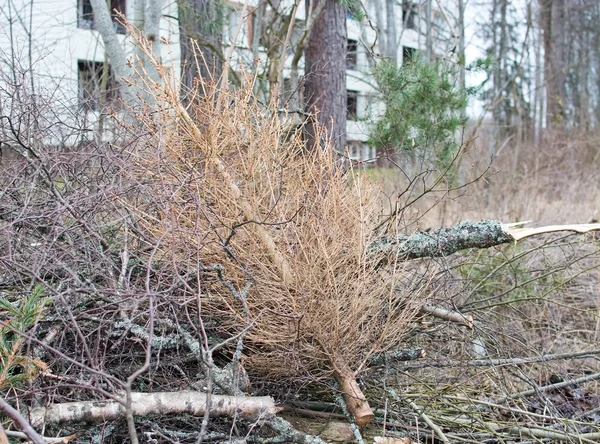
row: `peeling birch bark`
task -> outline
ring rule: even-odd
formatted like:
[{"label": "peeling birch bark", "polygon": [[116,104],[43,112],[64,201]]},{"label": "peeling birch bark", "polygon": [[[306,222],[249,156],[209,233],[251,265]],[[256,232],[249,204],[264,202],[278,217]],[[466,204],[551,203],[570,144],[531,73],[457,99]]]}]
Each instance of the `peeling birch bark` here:
[{"label": "peeling birch bark", "polygon": [[[125,408],[123,404],[116,401],[86,401],[52,404],[48,406],[31,409],[29,416],[30,423],[37,428],[41,427],[45,424],[54,424],[68,422],[88,422],[114,420],[125,417]],[[132,409],[135,416],[178,414],[188,414],[196,416],[203,416],[206,410],[207,398],[206,393],[191,391],[180,392],[132,393]],[[253,421],[260,419],[269,419],[275,416],[281,409],[275,405],[273,398],[269,397],[252,397],[211,395],[210,413],[212,417],[224,416],[241,418]]]}]

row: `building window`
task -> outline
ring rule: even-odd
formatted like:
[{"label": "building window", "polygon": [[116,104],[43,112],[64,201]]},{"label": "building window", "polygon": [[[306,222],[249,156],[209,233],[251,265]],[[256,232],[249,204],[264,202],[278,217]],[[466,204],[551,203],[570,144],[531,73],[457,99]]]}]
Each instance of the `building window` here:
[{"label": "building window", "polygon": [[415,48],[403,46],[403,63],[408,63],[412,62],[416,59],[417,55],[417,51]]},{"label": "building window", "polygon": [[83,109],[90,111],[98,111],[102,105],[114,104],[119,96],[119,92],[118,85],[110,67],[106,71],[104,68],[104,63],[100,62],[86,61],[79,60],[78,63],[78,91],[79,103]]},{"label": "building window", "polygon": [[347,120],[356,120],[358,117],[358,91],[347,90]]},{"label": "building window", "polygon": [[356,141],[348,141],[348,157],[353,161],[373,163],[377,160],[376,155],[376,151],[375,147],[370,146],[362,142]]},{"label": "building window", "polygon": [[348,142],[348,157],[352,160],[360,160],[361,154],[361,146],[360,142]]},{"label": "building window", "polygon": [[346,68],[350,70],[356,70],[358,65],[358,43],[356,40],[348,39],[347,42]]},{"label": "building window", "polygon": [[417,10],[416,6],[410,1],[404,0],[402,4],[402,14],[403,26],[405,29],[409,29],[416,30],[417,28],[416,23],[417,25]]},{"label": "building window", "polygon": [[[94,18],[93,9],[91,4],[91,0],[78,0],[78,23],[77,21],[78,28],[87,29],[96,29],[96,24]],[[125,26],[118,22],[118,16],[117,11],[125,16],[126,8],[126,0],[111,0],[110,3],[111,14],[114,27],[116,32],[120,34],[125,34],[126,30]]]}]

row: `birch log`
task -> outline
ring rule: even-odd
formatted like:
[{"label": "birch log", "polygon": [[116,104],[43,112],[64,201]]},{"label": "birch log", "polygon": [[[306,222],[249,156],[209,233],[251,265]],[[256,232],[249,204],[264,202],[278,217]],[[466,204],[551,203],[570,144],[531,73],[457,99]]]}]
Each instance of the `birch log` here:
[{"label": "birch log", "polygon": [[[114,420],[125,417],[125,409],[122,403],[111,401],[86,401],[52,404],[46,407],[40,407],[32,409],[29,414],[30,423],[38,429],[45,424],[53,424],[69,422],[88,422]],[[191,391],[180,392],[132,393],[132,408],[134,416],[181,414],[188,414],[196,416],[203,416],[206,410],[207,398],[206,393]],[[225,416],[232,417],[236,416],[253,421],[273,418],[280,410],[271,397],[253,397],[212,395],[210,409],[211,417]]]}]

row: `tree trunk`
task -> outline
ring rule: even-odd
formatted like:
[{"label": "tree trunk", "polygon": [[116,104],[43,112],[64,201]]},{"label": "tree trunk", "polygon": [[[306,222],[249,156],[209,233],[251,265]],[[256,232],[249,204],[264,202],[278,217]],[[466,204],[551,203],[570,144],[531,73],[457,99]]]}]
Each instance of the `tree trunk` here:
[{"label": "tree trunk", "polygon": [[398,51],[396,42],[397,40],[396,23],[395,10],[395,0],[385,0],[386,4],[387,25],[385,35],[386,33],[386,43],[387,53],[385,53],[389,59],[390,63],[397,67],[397,58]]},{"label": "tree trunk", "polygon": [[432,16],[432,0],[426,0],[425,8],[426,36],[426,47],[425,58],[427,62],[431,62],[433,55],[433,39]]},{"label": "tree trunk", "polygon": [[458,42],[459,70],[458,77],[459,87],[463,94],[466,90],[466,57],[465,48],[466,44],[465,35],[465,0],[458,0],[458,32],[459,34],[458,38]]},{"label": "tree trunk", "polygon": [[313,119],[307,124],[306,131],[307,145],[310,150],[319,143],[315,140],[317,132],[316,125],[323,125],[328,129],[331,145],[341,153],[346,145],[346,124],[347,120],[346,99],[346,58],[347,46],[346,9],[338,0],[307,0],[307,11],[311,10],[311,2],[315,3],[313,9],[318,11],[320,2],[326,2],[323,11],[316,19],[306,47],[305,56],[305,88],[306,110],[314,115]]},{"label": "tree trunk", "polygon": [[[152,53],[155,60],[160,61],[161,57],[160,51],[161,47],[160,32],[160,22],[162,10],[162,0],[147,0],[144,15],[144,28],[145,37],[152,46]],[[145,67],[152,80],[158,82],[160,78],[155,66],[148,62]]]},{"label": "tree trunk", "polygon": [[108,55],[112,69],[121,87],[121,95],[124,101],[129,105],[134,107],[139,104],[136,93],[134,84],[123,80],[126,79],[132,80],[133,70],[127,63],[125,52],[117,36],[112,20],[111,15],[105,0],[90,0],[94,14],[94,20],[98,30],[104,42],[105,50]]},{"label": "tree trunk", "polygon": [[387,34],[385,31],[384,22],[382,12],[383,8],[382,4],[382,0],[373,0],[373,7],[375,11],[375,20],[377,32],[377,36],[380,53],[380,55],[385,57],[388,53],[387,44]]},{"label": "tree trunk", "polygon": [[[197,98],[203,96],[203,89],[199,85],[197,79],[213,80],[218,83],[223,71],[222,31],[223,27],[222,23],[224,19],[220,4],[215,0],[179,0],[179,23],[182,77],[182,95],[184,104],[189,105],[192,96]],[[194,49],[194,44],[198,46]]]},{"label": "tree trunk", "polygon": [[564,49],[561,43],[564,30],[565,10],[564,0],[540,0],[540,10],[541,26],[544,32],[544,72],[546,91],[546,127],[559,127],[563,125],[565,92],[565,76],[563,63]]}]

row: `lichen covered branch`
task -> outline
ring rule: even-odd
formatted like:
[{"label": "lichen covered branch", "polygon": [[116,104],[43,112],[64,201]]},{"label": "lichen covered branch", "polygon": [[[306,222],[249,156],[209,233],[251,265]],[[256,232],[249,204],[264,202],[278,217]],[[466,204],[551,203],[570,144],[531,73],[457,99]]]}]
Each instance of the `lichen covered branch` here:
[{"label": "lichen covered branch", "polygon": [[465,220],[452,227],[443,228],[430,232],[418,232],[413,234],[394,237],[383,237],[372,243],[369,247],[369,253],[376,255],[401,260],[431,257],[444,257],[465,249],[474,248],[487,248],[506,243],[515,242],[524,238],[546,233],[564,231],[570,231],[581,233],[600,230],[600,224],[557,225],[534,228],[517,228],[527,223],[504,224],[496,220],[486,220],[475,222]]},{"label": "lichen covered branch", "polygon": [[486,248],[513,241],[515,240],[505,229],[501,222],[493,220],[485,220],[480,222],[464,221],[452,227],[439,229],[431,232],[419,232],[406,236],[384,237],[372,243],[369,247],[369,251],[373,254],[378,254],[403,260],[430,257],[443,257],[468,248]]}]

